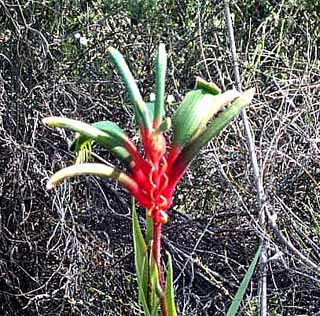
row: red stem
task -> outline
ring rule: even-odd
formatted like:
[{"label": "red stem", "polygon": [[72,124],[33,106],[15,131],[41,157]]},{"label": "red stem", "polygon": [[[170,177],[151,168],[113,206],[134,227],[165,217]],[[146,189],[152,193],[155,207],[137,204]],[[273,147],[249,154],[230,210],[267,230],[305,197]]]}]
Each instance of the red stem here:
[{"label": "red stem", "polygon": [[160,298],[161,316],[168,316],[167,304],[165,295],[165,291],[163,282],[163,278],[161,266],[161,230],[162,224],[154,221],[153,224],[153,255],[157,266],[159,279],[160,286],[163,292]]}]

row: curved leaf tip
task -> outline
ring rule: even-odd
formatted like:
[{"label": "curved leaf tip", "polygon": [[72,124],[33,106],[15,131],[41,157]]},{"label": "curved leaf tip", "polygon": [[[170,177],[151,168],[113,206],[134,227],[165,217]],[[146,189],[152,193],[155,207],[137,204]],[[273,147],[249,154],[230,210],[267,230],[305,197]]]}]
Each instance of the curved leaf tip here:
[{"label": "curved leaf tip", "polygon": [[42,123],[49,126],[55,126],[56,118],[58,117],[54,116],[49,116],[51,117],[46,117],[42,119]]},{"label": "curved leaf tip", "polygon": [[46,190],[52,190],[55,186],[49,181],[48,181],[46,185]]}]

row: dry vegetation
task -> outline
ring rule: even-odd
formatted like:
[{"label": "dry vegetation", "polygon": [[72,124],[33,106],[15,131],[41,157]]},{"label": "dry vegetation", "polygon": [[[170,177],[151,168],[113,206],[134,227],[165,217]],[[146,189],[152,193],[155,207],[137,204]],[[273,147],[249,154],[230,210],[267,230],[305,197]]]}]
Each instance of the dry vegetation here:
[{"label": "dry vegetation", "polygon": [[[130,132],[133,126],[131,109],[122,83],[107,59],[105,52],[109,44],[118,48],[124,53],[147,99],[153,88],[155,50],[160,40],[166,43],[169,56],[167,91],[179,102],[186,91],[191,88],[196,74],[215,82],[224,89],[232,87],[233,77],[222,3],[218,1],[160,1],[157,9],[136,10],[123,1],[17,1],[0,1],[0,308],[0,313],[5,316],[50,315],[137,315],[136,292],[130,228],[130,200],[125,191],[106,179],[82,178],[64,184],[52,193],[45,190],[45,183],[52,172],[71,163],[75,157],[69,152],[65,132],[57,130],[50,130],[41,124],[41,119],[53,114],[93,121],[111,119],[118,122]],[[284,237],[301,253],[316,265],[320,264],[320,56],[319,1],[253,1],[239,0],[231,3],[244,88],[255,86],[258,93],[248,111],[270,212],[277,217],[277,224]],[[174,257],[175,283],[179,315],[224,315],[256,250],[262,231],[257,224],[258,212],[254,182],[242,124],[240,118],[199,156],[179,187],[165,232],[164,246]],[[269,259],[268,266],[268,315],[317,315],[320,308],[320,276],[318,271],[299,259],[299,255],[288,248],[268,224],[266,232]],[[260,276],[257,270],[239,315],[257,315],[257,282]],[[88,39],[88,46],[81,45],[76,33]],[[114,159],[97,148],[97,153],[108,160]]]}]

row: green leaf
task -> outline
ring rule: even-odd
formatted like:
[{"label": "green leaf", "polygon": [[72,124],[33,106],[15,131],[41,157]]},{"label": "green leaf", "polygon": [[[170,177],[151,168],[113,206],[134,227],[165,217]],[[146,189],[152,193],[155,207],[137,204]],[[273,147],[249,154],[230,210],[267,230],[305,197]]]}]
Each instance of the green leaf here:
[{"label": "green leaf", "polygon": [[146,214],[146,242],[149,243],[152,239],[153,241],[153,221],[151,217],[147,215],[147,211]]},{"label": "green leaf", "polygon": [[152,316],[156,316],[158,313],[159,303],[159,299],[158,290],[160,286],[159,283],[159,279],[157,266],[152,252],[152,245],[153,241],[150,242],[149,261],[149,280],[148,285],[149,291],[148,296],[149,300],[149,304]]},{"label": "green leaf", "polygon": [[260,245],[259,247],[241,283],[239,289],[238,289],[230,307],[229,308],[227,314],[227,316],[234,316],[236,315],[242,300],[247,289],[250,281],[254,272],[256,265],[261,254],[262,247]]},{"label": "green leaf", "polygon": [[142,306],[146,316],[151,316],[149,308],[147,299],[148,295],[148,278],[149,272],[148,274],[149,265],[147,247],[140,227],[136,210],[135,203],[134,199],[132,199],[132,225],[134,248],[134,252],[135,266],[137,277],[138,284],[139,288],[139,301]]},{"label": "green leaf", "polygon": [[121,140],[126,138],[127,137],[125,133],[122,128],[121,128],[115,123],[111,121],[97,121],[99,122],[95,122],[92,124],[91,125],[110,135],[116,139],[117,139]]},{"label": "green leaf", "polygon": [[[146,279],[144,279],[141,281],[138,277],[137,283],[138,281],[139,295],[139,302],[142,306],[144,312],[144,316],[153,316],[150,312],[146,295],[146,285],[144,281],[146,281]],[[148,268],[148,262],[147,257],[144,257],[142,261],[142,270],[145,272]],[[142,273],[144,274],[146,273]]]},{"label": "green leaf", "polygon": [[124,82],[129,94],[132,104],[133,102],[134,110],[138,122],[142,122],[143,126],[146,130],[151,130],[151,121],[149,116],[147,112],[147,109],[135,80],[128,66],[121,53],[113,47],[109,47],[108,51],[109,51],[111,58]]},{"label": "green leaf", "polygon": [[200,149],[221,132],[241,111],[243,107],[250,103],[253,97],[254,93],[254,89],[250,89],[246,91],[238,98],[225,110],[220,113],[209,125],[203,132],[196,137],[194,137],[193,141],[189,143],[189,145],[184,148],[180,156],[176,162],[177,164],[181,163],[185,166],[199,153]]},{"label": "green leaf", "polygon": [[156,305],[156,303],[153,307],[153,311],[152,309],[151,314],[153,316],[158,316],[159,314],[159,304]]},{"label": "green leaf", "polygon": [[110,148],[110,151],[121,160],[127,163],[129,163],[132,159],[130,155],[126,149],[122,146],[117,146]]},{"label": "green leaf", "polygon": [[173,276],[172,260],[171,255],[167,252],[168,259],[166,271],[166,289],[165,293],[168,310],[168,315],[172,316],[176,316],[177,315],[175,303],[174,298]]},{"label": "green leaf", "polygon": [[181,104],[174,115],[172,124],[173,126],[174,138],[173,143],[182,148],[199,135],[205,128],[211,117],[222,109],[226,105],[240,95],[236,90],[231,90],[221,94],[213,94],[208,92],[208,87],[204,88],[202,84],[200,89],[193,90],[186,95]]},{"label": "green leaf", "polygon": [[133,236],[134,246],[135,260],[135,264],[137,276],[139,280],[143,280],[144,277],[143,272],[143,261],[147,256],[147,248],[138,220],[137,212],[136,211],[134,199],[133,198],[132,207],[132,224]]},{"label": "green leaf", "polygon": [[[127,137],[125,133],[116,123],[109,121],[97,121],[99,122],[92,123],[91,126],[95,127],[109,135],[116,140],[120,140],[119,142],[113,141],[108,149],[112,152],[122,160],[124,161],[128,161],[131,159],[130,155],[126,149],[122,146],[118,146],[122,139],[126,139]],[[78,133],[70,147],[70,149],[78,153],[80,150],[88,141],[94,140],[83,134]]]},{"label": "green leaf", "polygon": [[119,158],[123,160],[128,161],[130,158],[129,154],[124,147],[129,141],[128,137],[122,129],[113,122],[105,121],[89,124],[79,121],[67,118],[59,117],[48,117],[43,119],[43,123],[53,127],[58,127],[68,129],[78,133],[78,137],[77,135],[73,146],[77,150],[79,150],[83,144],[89,140],[95,141],[95,142],[116,154]]},{"label": "green leaf", "polygon": [[167,65],[167,57],[166,53],[165,46],[162,42],[159,46],[159,49],[157,57],[156,68],[156,95],[154,115],[154,127],[156,128],[161,124],[162,118],[164,114],[164,108],[165,86],[165,81]]}]

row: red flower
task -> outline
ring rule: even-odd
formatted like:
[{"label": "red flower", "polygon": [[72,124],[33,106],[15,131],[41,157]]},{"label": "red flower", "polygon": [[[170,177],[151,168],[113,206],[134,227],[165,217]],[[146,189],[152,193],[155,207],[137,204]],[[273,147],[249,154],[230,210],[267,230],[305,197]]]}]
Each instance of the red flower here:
[{"label": "red flower", "polygon": [[124,81],[134,107],[134,111],[140,131],[144,152],[140,153],[135,145],[118,125],[110,121],[96,122],[91,125],[66,118],[50,117],[43,120],[47,125],[68,128],[78,133],[73,146],[79,155],[88,149],[88,145],[93,141],[107,148],[127,164],[128,168],[128,174],[104,164],[88,163],[78,164],[61,170],[51,177],[48,183],[49,187],[66,178],[82,174],[90,174],[108,176],[116,179],[124,185],[137,200],[140,205],[148,209],[148,215],[153,218],[154,223],[162,224],[167,222],[166,210],[172,205],[172,198],[175,189],[190,162],[203,146],[220,132],[241,110],[253,98],[253,90],[248,90],[242,95],[233,89],[223,93],[213,84],[198,78],[195,89],[187,94],[174,115],[172,120],[173,138],[172,144],[168,148],[164,134],[170,127],[171,123],[170,119],[163,120],[166,64],[166,54],[164,45],[160,45],[159,53],[157,59],[156,98],[155,103],[145,103],[130,71],[121,54],[113,48],[108,49],[112,59]]}]

